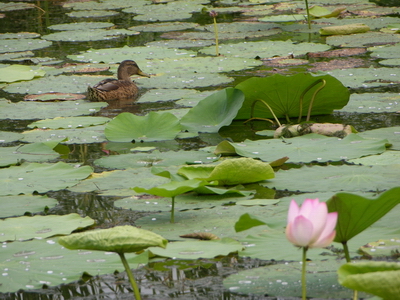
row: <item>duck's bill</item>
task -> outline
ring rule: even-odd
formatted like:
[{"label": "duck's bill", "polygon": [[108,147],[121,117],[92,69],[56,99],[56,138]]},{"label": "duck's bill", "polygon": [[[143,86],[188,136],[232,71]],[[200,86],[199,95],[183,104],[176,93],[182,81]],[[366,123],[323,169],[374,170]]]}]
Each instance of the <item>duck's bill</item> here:
[{"label": "duck's bill", "polygon": [[139,69],[137,74],[138,74],[145,77],[149,77],[150,79],[150,75],[146,73],[145,73]]}]

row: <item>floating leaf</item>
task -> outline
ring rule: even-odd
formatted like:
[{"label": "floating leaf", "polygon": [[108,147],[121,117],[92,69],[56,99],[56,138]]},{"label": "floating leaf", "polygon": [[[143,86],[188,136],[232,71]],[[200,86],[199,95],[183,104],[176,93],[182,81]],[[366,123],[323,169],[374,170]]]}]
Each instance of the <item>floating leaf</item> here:
[{"label": "floating leaf", "polygon": [[174,139],[180,130],[179,120],[173,115],[169,113],[163,113],[151,112],[145,116],[138,116],[125,112],[120,114],[107,124],[105,130],[105,134],[108,140],[116,142],[150,141],[165,140]]},{"label": "floating leaf", "polygon": [[6,82],[8,83],[18,81],[26,80],[30,80],[36,77],[41,77],[45,76],[46,72],[44,70],[40,69],[33,69],[29,66],[23,65],[13,65],[3,68],[0,69],[0,82]]},{"label": "floating leaf", "polygon": [[95,221],[87,216],[83,219],[79,214],[74,213],[66,215],[53,215],[43,216],[37,215],[32,217],[28,216],[13,218],[9,218],[0,221],[1,225],[1,237],[0,241],[21,241],[35,238],[36,239],[41,239],[63,234],[68,234],[77,229],[82,229],[89,226],[94,225]]},{"label": "floating leaf", "polygon": [[370,30],[369,26],[366,25],[361,23],[357,23],[353,24],[349,24],[337,26],[332,26],[324,27],[320,29],[320,34],[323,35],[344,35],[351,34],[364,33],[369,31]]},{"label": "floating leaf", "polygon": [[35,195],[19,195],[17,196],[4,196],[0,197],[1,206],[2,208],[0,212],[0,218],[24,215],[24,214],[29,213],[31,214],[45,211],[47,208],[51,208],[57,205],[59,203],[56,199],[45,196]]},{"label": "floating leaf", "polygon": [[45,129],[48,128],[52,129],[69,128],[80,128],[92,126],[97,125],[104,124],[110,121],[110,118],[102,117],[93,117],[88,116],[84,117],[58,117],[51,119],[46,119],[34,122],[28,125],[29,128],[41,128]]},{"label": "floating leaf", "polygon": [[226,255],[233,252],[236,252],[242,249],[243,247],[240,243],[233,239],[229,238],[224,238],[222,239],[206,241],[196,241],[174,242],[169,243],[167,249],[153,248],[149,249],[152,253],[159,256],[176,258],[183,259],[213,258],[217,256]]},{"label": "floating leaf", "polygon": [[51,190],[60,190],[75,185],[81,180],[87,178],[92,172],[92,168],[89,166],[75,167],[63,162],[58,162],[55,164],[25,163],[19,166],[12,166],[8,168],[0,169],[0,181],[3,187],[0,191],[0,195],[14,195],[23,193],[24,194],[36,192],[41,193],[47,192]]},{"label": "floating leaf", "polygon": [[221,127],[229,125],[235,117],[238,111],[242,105],[244,100],[244,95],[240,90],[232,88],[227,88],[211,95],[201,101],[184,116],[182,117],[180,122],[183,129],[196,132],[207,132],[209,133],[218,132]]}]

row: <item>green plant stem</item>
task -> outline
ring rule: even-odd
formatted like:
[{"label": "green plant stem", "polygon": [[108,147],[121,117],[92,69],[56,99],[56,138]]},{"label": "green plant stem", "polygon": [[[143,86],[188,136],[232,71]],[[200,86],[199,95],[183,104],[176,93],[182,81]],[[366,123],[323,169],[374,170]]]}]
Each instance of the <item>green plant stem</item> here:
[{"label": "green plant stem", "polygon": [[306,300],[306,296],[307,292],[306,287],[306,254],[308,249],[307,247],[303,247],[302,264],[302,276],[301,280],[302,284],[302,300]]},{"label": "green plant stem", "polygon": [[174,223],[174,209],[175,203],[174,203],[175,201],[175,197],[172,197],[172,201],[171,214],[170,223]]},{"label": "green plant stem", "polygon": [[309,9],[308,0],[305,0],[307,15],[308,28],[311,29],[311,23]]},{"label": "green plant stem", "polygon": [[124,255],[124,253],[118,253],[119,256],[124,266],[126,272],[128,276],[130,282],[133,289],[134,295],[136,300],[141,300],[140,292],[131,270],[127,261]]},{"label": "green plant stem", "polygon": [[348,247],[347,242],[342,242],[344,252],[346,260],[346,262],[350,263],[351,261],[351,260]]},{"label": "green plant stem", "polygon": [[216,50],[216,56],[219,56],[219,50],[218,35],[218,30],[216,18],[215,17],[213,18],[214,22],[214,30],[215,34]]},{"label": "green plant stem", "polygon": [[[347,263],[350,263],[351,261],[351,260],[348,247],[347,242],[342,242],[343,247],[346,260]],[[357,290],[353,290],[353,300],[357,300],[358,298],[358,292]]]},{"label": "green plant stem", "polygon": [[264,100],[258,99],[254,101],[253,102],[251,108],[251,116],[250,114],[251,119],[253,119],[254,109],[256,103],[259,102],[263,103],[270,111],[273,116],[275,120],[279,126],[280,127],[282,126],[272,109]]}]

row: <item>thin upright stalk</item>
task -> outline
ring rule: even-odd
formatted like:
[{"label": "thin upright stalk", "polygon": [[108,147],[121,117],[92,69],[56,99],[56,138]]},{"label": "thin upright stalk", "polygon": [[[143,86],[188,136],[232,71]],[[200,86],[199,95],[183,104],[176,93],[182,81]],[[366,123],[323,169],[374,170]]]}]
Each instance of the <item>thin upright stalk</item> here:
[{"label": "thin upright stalk", "polygon": [[170,223],[174,223],[174,210],[175,202],[175,198],[173,195],[172,200],[171,214]]},{"label": "thin upright stalk", "polygon": [[308,249],[307,247],[303,247],[302,264],[302,275],[301,279],[302,285],[302,300],[306,300],[306,296],[307,292],[306,287],[306,254]]},{"label": "thin upright stalk", "polygon": [[218,35],[218,29],[217,24],[216,17],[213,18],[214,22],[214,29],[215,35],[216,51],[216,56],[219,56],[219,50]]},{"label": "thin upright stalk", "polygon": [[[343,247],[346,260],[347,263],[350,263],[351,261],[350,255],[349,253],[349,249],[347,243],[348,242],[342,242]],[[358,298],[358,292],[357,290],[353,290],[353,300],[357,300]]]},{"label": "thin upright stalk", "polygon": [[133,289],[134,295],[136,300],[141,300],[140,292],[131,270],[127,261],[124,255],[124,253],[118,253],[123,264],[126,272],[128,276],[130,282]]},{"label": "thin upright stalk", "polygon": [[308,0],[305,0],[307,15],[308,28],[311,29],[311,24],[310,15],[309,11]]}]

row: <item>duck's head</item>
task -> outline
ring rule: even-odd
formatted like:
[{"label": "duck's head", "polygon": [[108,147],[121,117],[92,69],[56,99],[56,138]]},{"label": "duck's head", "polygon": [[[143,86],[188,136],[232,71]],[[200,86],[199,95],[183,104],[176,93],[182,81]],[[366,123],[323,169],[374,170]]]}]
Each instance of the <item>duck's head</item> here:
[{"label": "duck's head", "polygon": [[127,74],[129,76],[136,75],[140,75],[146,77],[150,77],[150,75],[143,72],[139,67],[135,61],[131,60],[126,60],[122,61],[118,68],[118,74],[123,73]]}]

